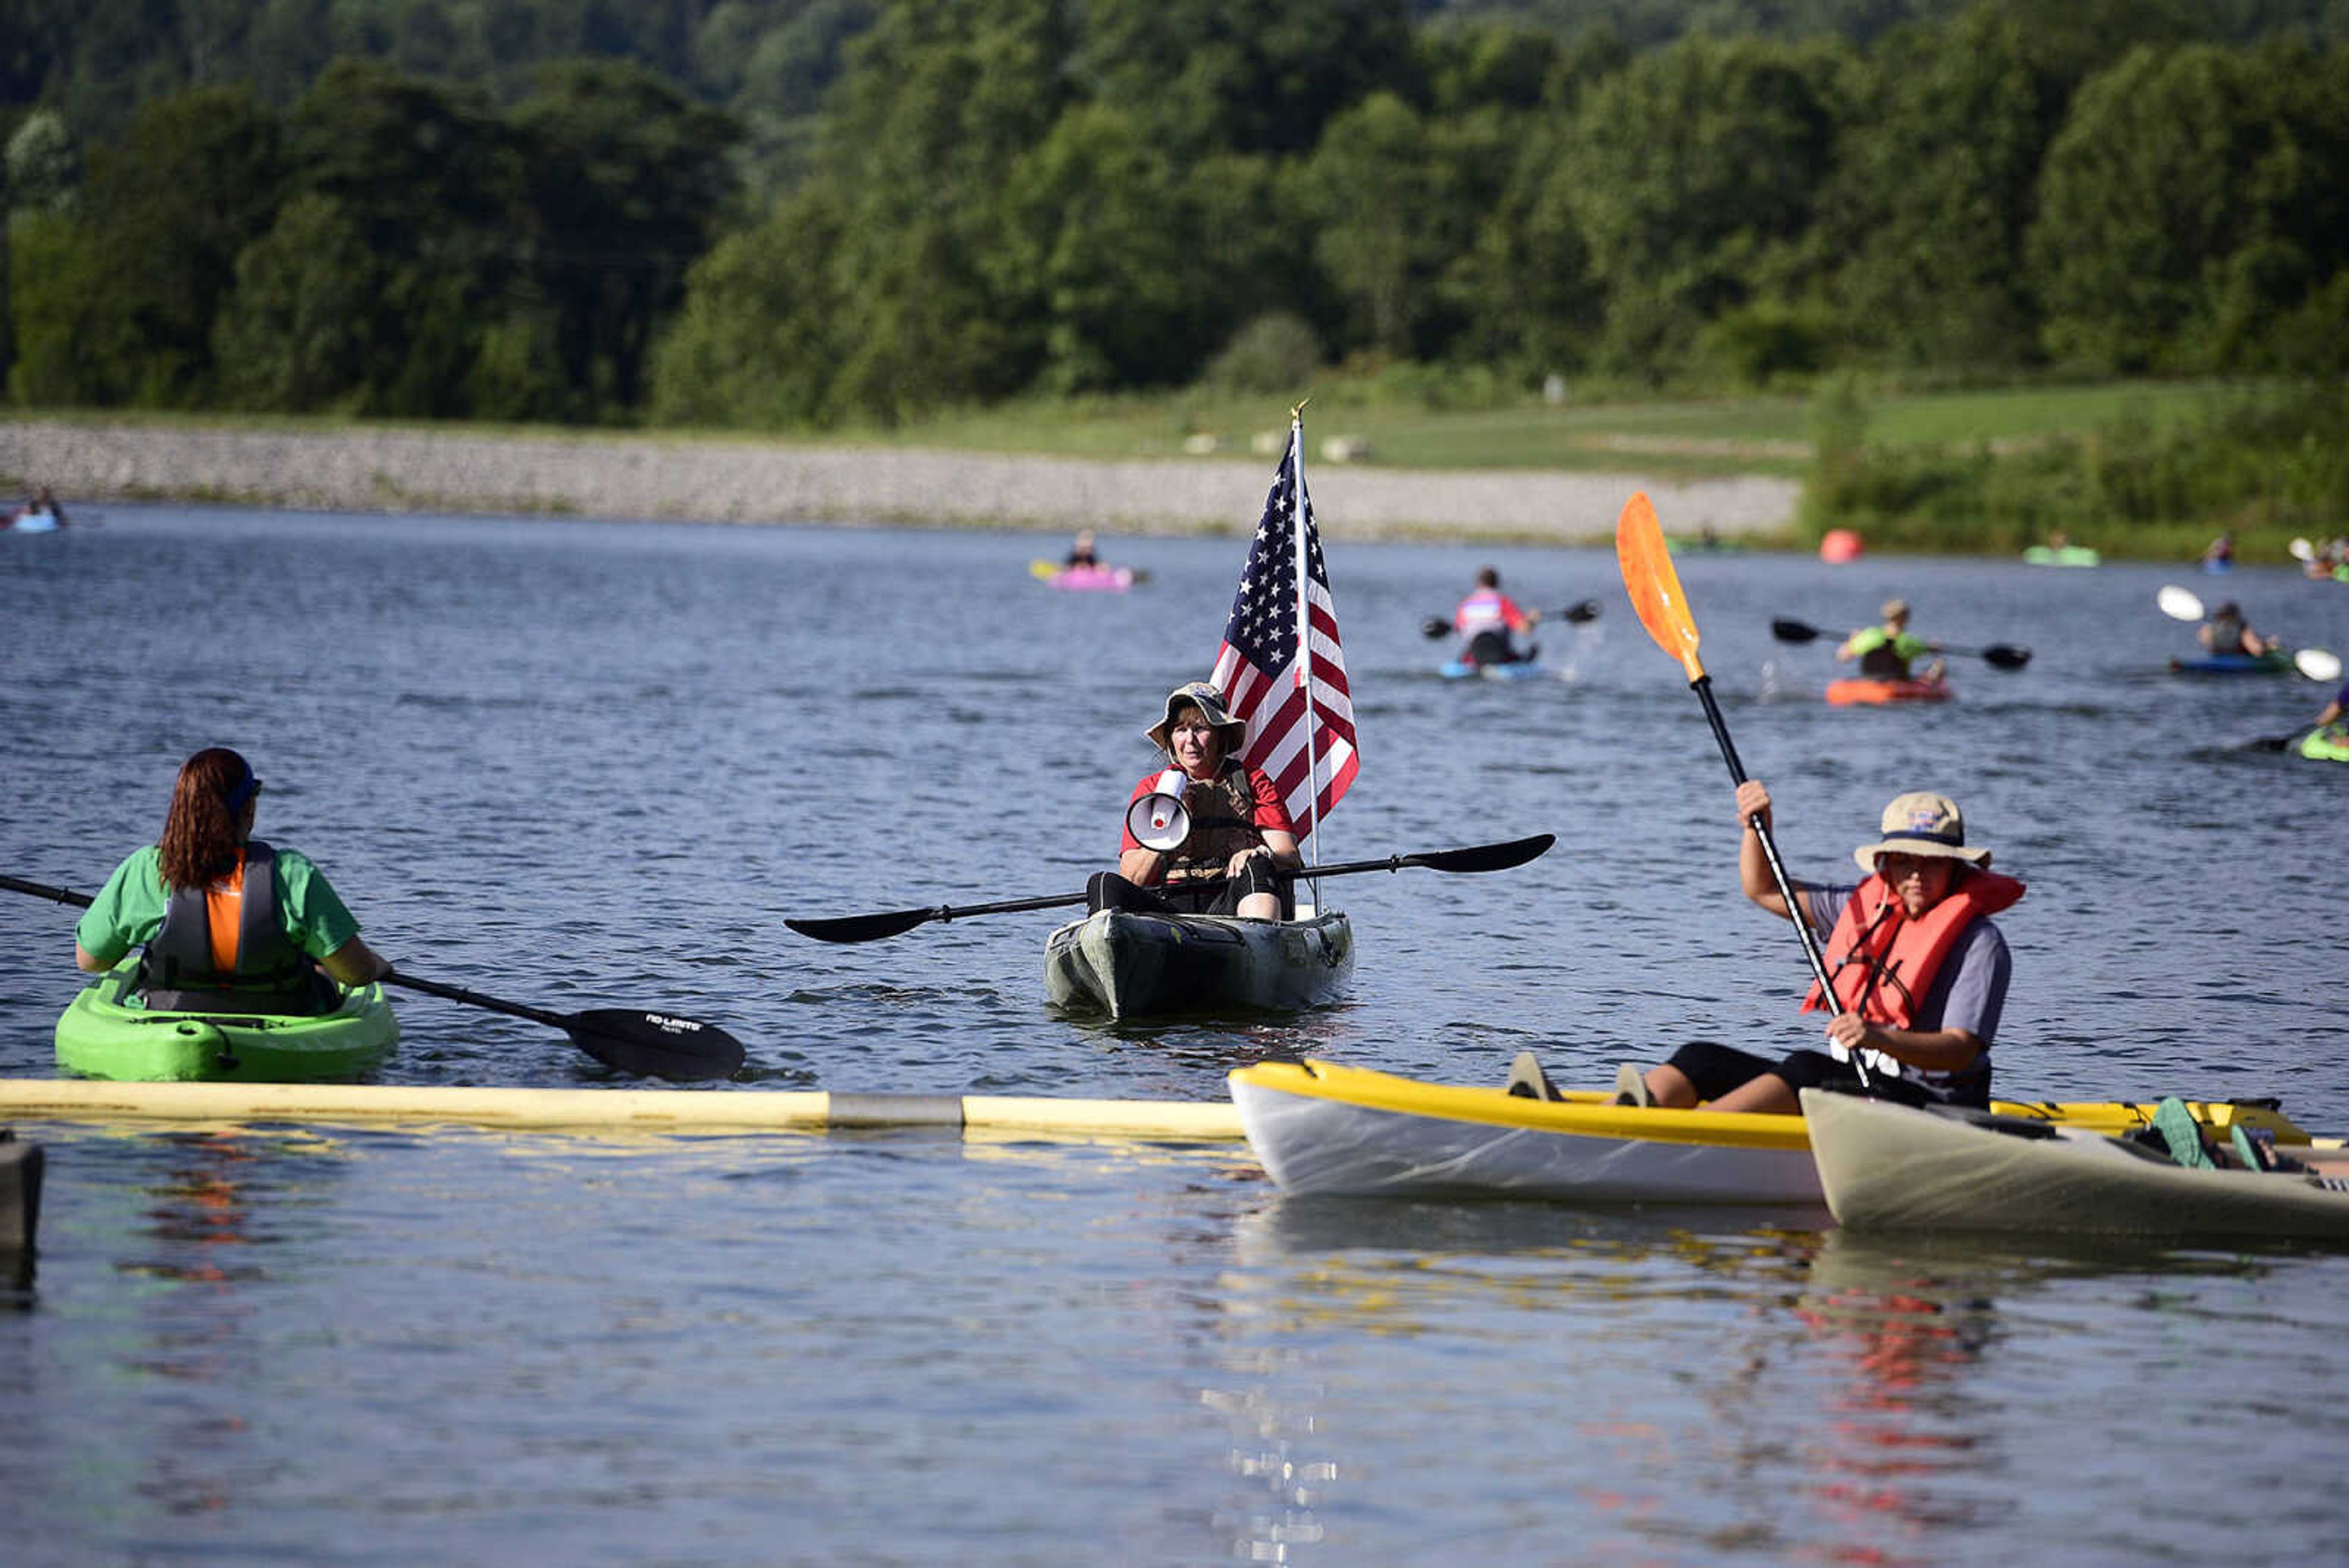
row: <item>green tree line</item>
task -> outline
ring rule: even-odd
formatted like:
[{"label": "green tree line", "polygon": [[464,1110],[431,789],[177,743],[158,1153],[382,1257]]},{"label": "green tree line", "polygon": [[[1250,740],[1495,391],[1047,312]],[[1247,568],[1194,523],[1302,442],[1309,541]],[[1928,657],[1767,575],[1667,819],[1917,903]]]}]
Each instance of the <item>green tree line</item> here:
[{"label": "green tree line", "polygon": [[[329,410],[370,413],[811,429],[1018,397],[1222,382],[1286,391],[1326,364],[1395,379],[1426,397],[1509,399],[1557,374],[1651,388],[1795,385],[1839,369],[1955,381],[2044,373],[2338,375],[2349,337],[2349,57],[2321,6],[2008,1],[1686,6],[1705,24],[1651,44],[1661,4],[1418,6],[1394,0],[877,0],[850,5],[344,5],[273,0],[204,43],[216,83],[157,92],[86,144],[53,108],[21,118],[8,134],[8,389],[19,404]],[[395,15],[447,50],[375,37],[288,93],[312,57],[274,36],[354,47],[357,20]],[[734,114],[751,72],[788,66],[796,97]],[[605,57],[536,65],[524,89],[507,74],[549,44]]]}]

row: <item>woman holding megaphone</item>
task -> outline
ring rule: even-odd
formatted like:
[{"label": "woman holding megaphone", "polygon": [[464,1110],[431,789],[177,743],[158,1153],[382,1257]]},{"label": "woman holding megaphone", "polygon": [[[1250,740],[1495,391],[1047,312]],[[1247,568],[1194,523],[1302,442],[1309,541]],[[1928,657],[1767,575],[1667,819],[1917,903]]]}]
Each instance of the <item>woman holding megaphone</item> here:
[{"label": "woman holding megaphone", "polygon": [[1141,779],[1131,795],[1117,871],[1095,874],[1087,886],[1089,907],[1279,919],[1286,906],[1280,871],[1295,871],[1303,864],[1294,827],[1277,788],[1266,774],[1237,757],[1247,733],[1245,722],[1231,715],[1219,692],[1207,682],[1189,682],[1169,693],[1161,721],[1144,732],[1173,764]]}]

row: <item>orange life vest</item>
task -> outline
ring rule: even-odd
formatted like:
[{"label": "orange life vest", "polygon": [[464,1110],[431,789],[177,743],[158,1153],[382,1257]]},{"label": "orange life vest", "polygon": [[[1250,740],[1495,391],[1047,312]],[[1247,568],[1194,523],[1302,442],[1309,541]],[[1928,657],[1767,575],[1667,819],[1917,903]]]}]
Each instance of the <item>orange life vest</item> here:
[{"label": "orange life vest", "polygon": [[[1951,949],[1975,919],[2008,909],[2024,895],[2025,885],[2012,877],[1979,869],[1962,871],[1947,895],[1920,919],[1908,919],[1902,900],[1879,874],[1871,874],[1847,899],[1830,936],[1824,959],[1842,1011],[1857,1011],[1868,1023],[1899,1029],[1911,1029],[1917,1009]],[[1803,1002],[1803,1011],[1824,1010],[1826,1002],[1816,981]]]},{"label": "orange life vest", "polygon": [[333,987],[321,984],[305,953],[283,929],[272,846],[254,839],[243,846],[239,863],[229,874],[206,886],[171,888],[163,921],[141,958],[141,986],[150,1008],[175,1011],[237,1011],[299,1013],[326,1011],[334,1005]]}]

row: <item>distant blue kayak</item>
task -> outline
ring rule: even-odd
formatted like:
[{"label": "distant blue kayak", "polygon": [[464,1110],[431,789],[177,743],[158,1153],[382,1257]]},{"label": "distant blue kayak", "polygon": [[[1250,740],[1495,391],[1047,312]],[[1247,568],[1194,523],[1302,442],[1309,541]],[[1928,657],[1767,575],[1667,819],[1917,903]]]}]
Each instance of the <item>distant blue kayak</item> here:
[{"label": "distant blue kayak", "polygon": [[1440,666],[1440,672],[1447,680],[1481,677],[1488,680],[1517,681],[1537,678],[1544,672],[1537,660],[1516,660],[1504,663],[1480,664],[1454,659]]},{"label": "distant blue kayak", "polygon": [[2168,668],[2174,672],[2217,675],[2282,673],[2295,669],[2291,655],[2280,651],[2256,657],[2245,654],[2209,655],[2189,659],[2171,658]]}]

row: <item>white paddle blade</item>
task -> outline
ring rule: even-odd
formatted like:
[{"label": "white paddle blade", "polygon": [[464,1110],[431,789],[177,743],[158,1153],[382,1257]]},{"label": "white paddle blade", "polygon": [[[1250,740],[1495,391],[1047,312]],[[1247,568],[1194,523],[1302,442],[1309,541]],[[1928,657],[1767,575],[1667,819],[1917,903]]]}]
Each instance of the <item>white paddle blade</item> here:
[{"label": "white paddle blade", "polygon": [[2319,649],[2302,649],[2293,655],[2294,665],[2306,677],[2318,682],[2332,682],[2341,679],[2344,672],[2344,663],[2341,658],[2329,650]]},{"label": "white paddle blade", "polygon": [[2294,558],[2304,563],[2311,561],[2314,558],[2315,552],[2311,541],[2303,537],[2295,537],[2290,541],[2288,547],[2289,554]]},{"label": "white paddle blade", "polygon": [[2198,596],[2181,587],[2165,584],[2157,593],[2157,603],[2163,613],[2174,619],[2191,622],[2202,620],[2205,613],[2203,603]]}]

